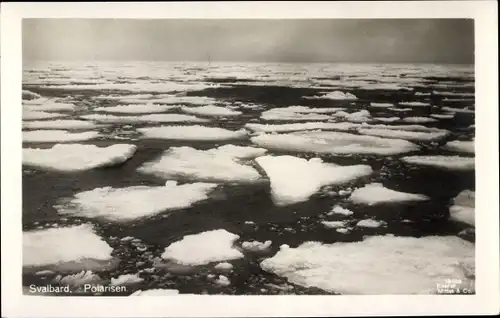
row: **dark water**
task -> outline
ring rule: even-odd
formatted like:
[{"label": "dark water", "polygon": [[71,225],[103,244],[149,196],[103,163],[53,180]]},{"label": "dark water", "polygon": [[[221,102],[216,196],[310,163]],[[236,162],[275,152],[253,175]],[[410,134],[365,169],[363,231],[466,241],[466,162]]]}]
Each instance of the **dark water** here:
[{"label": "dark water", "polygon": [[[113,124],[99,129],[104,135],[129,137],[133,140],[119,140],[108,137],[82,142],[101,146],[119,143],[131,143],[139,146],[136,154],[128,161],[118,166],[82,172],[66,173],[23,167],[23,229],[27,231],[39,228],[77,224],[90,221],[106,242],[116,250],[112,253],[121,260],[116,268],[99,274],[104,280],[123,274],[134,274],[142,269],[155,267],[154,273],[140,273],[144,281],[129,288],[125,295],[139,289],[166,288],[178,289],[182,293],[237,294],[328,294],[320,290],[295,286],[284,279],[265,272],[259,268],[259,262],[275,254],[281,244],[295,247],[306,241],[317,241],[326,243],[359,241],[365,236],[391,233],[400,236],[456,235],[469,226],[450,221],[448,211],[451,199],[464,189],[475,190],[475,172],[460,172],[403,164],[398,157],[415,154],[424,155],[453,154],[439,148],[449,140],[472,140],[475,131],[468,127],[474,123],[474,114],[457,113],[454,119],[424,125],[450,130],[452,134],[435,144],[428,142],[416,142],[423,149],[409,154],[389,156],[358,155],[348,156],[271,151],[271,154],[290,154],[305,158],[320,157],[325,161],[344,165],[369,164],[375,172],[371,175],[341,186],[328,187],[334,191],[357,187],[372,182],[379,182],[390,189],[427,195],[431,201],[400,204],[385,204],[373,206],[356,205],[347,201],[345,196],[334,195],[322,190],[306,202],[280,207],[273,204],[268,183],[249,185],[228,184],[219,186],[211,198],[186,209],[162,213],[156,216],[136,221],[119,223],[103,220],[59,215],[54,207],[61,199],[68,198],[79,192],[107,186],[120,187],[143,185],[163,185],[165,180],[136,172],[137,167],[153,159],[172,146],[189,146],[200,149],[208,149],[225,144],[250,145],[248,140],[217,142],[201,142],[139,139],[135,128],[152,125]],[[241,84],[190,92],[186,95],[213,97],[227,106],[239,102],[261,105],[263,109],[300,105],[314,107],[345,107],[349,112],[366,109],[375,117],[406,116],[426,116],[440,112],[439,108],[425,107],[413,107],[411,111],[402,115],[386,109],[370,107],[370,102],[429,101],[427,96],[414,96],[415,92],[432,92],[432,83],[459,81],[463,79],[430,77],[429,88],[418,88],[411,92],[378,90],[372,91],[354,89],[350,91],[360,99],[353,101],[338,101],[301,98],[324,92],[321,88],[300,88],[273,86],[253,86],[251,81]],[[245,253],[245,258],[233,261],[234,271],[225,274],[231,281],[231,286],[218,286],[206,275],[213,274],[218,275],[211,265],[188,268],[171,264],[158,265],[154,259],[160,256],[166,246],[189,234],[195,234],[212,229],[224,229],[240,236],[237,245],[244,241],[273,241],[271,249],[265,252]],[[115,102],[92,100],[93,96],[110,94],[114,92],[44,89],[37,86],[23,87],[44,96],[71,97],[79,109],[73,115],[87,114],[91,108],[110,105]],[[243,115],[226,120],[214,120],[204,125],[237,130],[250,120],[259,121],[261,110],[243,109]],[[322,226],[321,221],[341,220],[348,220],[353,229],[346,235]],[[432,106],[461,108],[474,106],[470,100],[455,102],[444,101],[441,96],[431,96]],[[54,276],[39,277],[27,272],[23,276],[24,285],[34,284],[43,285]],[[377,228],[354,227],[356,222],[368,218],[385,221],[387,225]],[[335,204],[353,211],[353,216],[326,215]],[[119,241],[125,235],[140,239],[147,252],[138,252],[134,243]],[[51,147],[53,143],[23,144],[24,147]],[[473,88],[450,88],[445,91],[473,92]],[[462,237],[473,242],[475,236],[468,234]],[[291,182],[300,182],[291,175]],[[225,82],[214,78],[213,82]]]}]

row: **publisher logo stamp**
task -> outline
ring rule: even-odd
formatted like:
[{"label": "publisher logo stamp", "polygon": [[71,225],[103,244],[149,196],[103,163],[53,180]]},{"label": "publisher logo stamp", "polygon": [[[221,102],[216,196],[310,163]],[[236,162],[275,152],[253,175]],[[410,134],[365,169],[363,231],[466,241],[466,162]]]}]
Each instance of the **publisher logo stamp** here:
[{"label": "publisher logo stamp", "polygon": [[475,293],[473,285],[464,282],[460,279],[445,279],[442,283],[438,283],[436,284],[436,288],[437,294],[462,294],[460,295],[469,294],[473,294]]}]

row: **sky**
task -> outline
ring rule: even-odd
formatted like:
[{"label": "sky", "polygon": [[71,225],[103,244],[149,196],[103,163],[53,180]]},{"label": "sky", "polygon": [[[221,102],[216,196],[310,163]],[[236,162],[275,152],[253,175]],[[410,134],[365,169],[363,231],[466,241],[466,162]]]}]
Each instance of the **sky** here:
[{"label": "sky", "polygon": [[23,19],[23,57],[24,61],[41,60],[155,60],[178,61],[240,61],[265,62],[354,62],[377,63],[449,63],[470,64],[474,63],[474,30],[473,19],[373,19],[251,20],[240,19],[228,20],[191,20],[165,19],[149,20],[127,19]]}]

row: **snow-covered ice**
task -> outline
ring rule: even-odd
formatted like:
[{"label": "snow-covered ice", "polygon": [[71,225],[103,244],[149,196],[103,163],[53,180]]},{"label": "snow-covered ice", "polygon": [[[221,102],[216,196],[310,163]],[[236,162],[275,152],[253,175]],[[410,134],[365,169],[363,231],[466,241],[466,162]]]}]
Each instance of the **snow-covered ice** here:
[{"label": "snow-covered ice", "polygon": [[222,229],[218,229],[191,235],[186,235],[179,241],[173,243],[166,248],[161,256],[163,259],[172,260],[180,264],[187,265],[202,265],[217,262],[238,259],[245,256],[237,249],[233,245],[239,236]]},{"label": "snow-covered ice", "polygon": [[65,129],[91,129],[100,127],[94,123],[90,121],[79,120],[67,119],[57,119],[59,120],[41,121],[29,121],[23,123],[23,128],[32,129],[58,129],[56,130]]},{"label": "snow-covered ice", "polygon": [[246,241],[242,243],[242,248],[245,250],[255,252],[263,251],[267,250],[271,246],[272,242],[271,240],[268,240],[264,242],[256,241]]},{"label": "snow-covered ice", "polygon": [[[371,167],[366,165],[340,166],[329,163],[325,163],[319,158],[315,158],[308,160],[301,158],[290,156],[262,156],[255,160],[266,173],[270,180],[271,186],[271,193],[273,200],[276,205],[286,205],[300,202],[308,200],[310,196],[319,191],[322,186],[345,183],[368,175],[372,173]],[[293,180],[289,179],[292,174],[294,176]]]},{"label": "snow-covered ice", "polygon": [[303,98],[312,98],[323,99],[342,100],[355,100],[358,98],[353,94],[348,92],[334,91],[319,96],[305,97]]},{"label": "snow-covered ice", "polygon": [[217,285],[226,286],[230,285],[231,282],[230,281],[227,277],[223,275],[219,275],[217,279],[215,282]]},{"label": "snow-covered ice", "polygon": [[289,282],[306,287],[316,287],[331,292],[346,294],[380,295],[403,294],[437,294],[437,284],[442,284],[447,279],[457,279],[462,281],[464,285],[474,291],[475,259],[475,245],[454,236],[430,236],[418,238],[388,236],[370,236],[359,242],[324,244],[317,242],[306,242],[296,248],[283,248],[273,257],[260,262],[261,268],[268,272],[287,278]]},{"label": "snow-covered ice", "polygon": [[225,140],[242,139],[247,137],[247,132],[244,130],[233,131],[217,127],[209,127],[197,125],[191,126],[171,126],[153,127],[141,128],[136,129],[143,134],[142,138],[157,139],[191,140]]},{"label": "snow-covered ice", "polygon": [[189,122],[207,122],[210,120],[196,117],[196,116],[181,114],[152,114],[137,116],[118,116],[112,115],[94,114],[90,114],[81,116],[81,118],[90,120],[94,120],[99,122],[110,123],[138,123],[161,122],[166,123]]},{"label": "snow-covered ice", "polygon": [[306,113],[302,112],[298,112],[292,111],[288,109],[276,108],[275,108],[262,112],[261,119],[269,121],[318,121],[332,119],[329,115],[321,113],[316,113],[308,112]]},{"label": "snow-covered ice", "polygon": [[137,275],[139,274],[123,274],[125,275],[121,275],[116,278],[111,278],[111,284],[112,286],[123,285],[129,285],[139,283],[145,280]]},{"label": "snow-covered ice", "polygon": [[393,155],[418,150],[418,146],[406,140],[382,138],[373,136],[364,136],[338,132],[314,131],[308,132],[301,132],[286,134],[262,134],[252,137],[251,141],[258,146],[270,149],[284,150],[304,152],[326,153],[339,154],[364,154]]},{"label": "snow-covered ice", "polygon": [[255,132],[288,132],[306,130],[314,130],[318,129],[327,130],[338,130],[345,131],[359,127],[359,124],[355,123],[341,122],[308,122],[304,123],[280,124],[265,124],[247,123],[244,127],[251,130]]},{"label": "snow-covered ice", "polygon": [[98,275],[89,270],[82,270],[81,272],[64,276],[58,274],[51,282],[62,285],[73,286],[73,287],[87,285],[85,284],[94,285],[103,285],[106,281]]},{"label": "snow-covered ice", "polygon": [[429,115],[433,118],[440,119],[453,119],[455,115],[454,113],[450,114],[433,114]]},{"label": "snow-covered ice", "polygon": [[440,168],[448,170],[475,170],[475,162],[474,157],[447,156],[440,155],[434,156],[409,156],[401,158],[402,161],[411,164],[429,166]]},{"label": "snow-covered ice", "polygon": [[441,110],[444,111],[455,113],[468,113],[473,114],[476,112],[473,109],[461,108],[446,107],[442,107]]},{"label": "snow-covered ice", "polygon": [[444,149],[446,149],[452,151],[470,153],[475,153],[475,148],[474,141],[462,141],[457,140],[448,142],[444,145]]},{"label": "snow-covered ice", "polygon": [[33,231],[23,232],[22,245],[23,243],[23,267],[29,267],[38,268],[42,267],[60,269],[97,270],[104,267],[109,267],[112,260],[111,253],[113,250],[103,239],[94,233],[93,225],[83,224],[77,226],[53,228]]},{"label": "snow-covered ice", "polygon": [[200,201],[208,199],[208,194],[218,185],[207,183],[197,183],[177,185],[177,183],[171,181],[162,186],[135,186],[120,188],[104,187],[77,193],[68,201],[55,206],[59,213],[65,215],[72,215],[91,218],[103,218],[112,221],[130,221],[145,217],[150,217],[165,211],[187,208]]},{"label": "snow-covered ice", "polygon": [[177,106],[170,106],[150,104],[133,104],[129,105],[121,105],[106,107],[99,107],[92,110],[96,111],[100,111],[104,112],[132,114],[143,113],[160,113],[168,111],[177,108]]},{"label": "snow-covered ice", "polygon": [[449,211],[450,213],[450,219],[461,222],[466,223],[472,226],[475,226],[475,192],[470,190],[463,190],[453,199],[453,203],[450,207]]},{"label": "snow-covered ice", "polygon": [[363,219],[365,220],[361,220],[356,223],[356,226],[361,227],[372,228],[376,228],[381,226],[385,223],[383,222],[371,219]]},{"label": "snow-covered ice", "polygon": [[402,119],[402,121],[409,123],[428,123],[437,122],[438,120],[433,118],[425,117],[407,117]]},{"label": "snow-covered ice", "polygon": [[427,141],[439,139],[446,137],[449,133],[448,131],[444,131],[426,132],[413,131],[390,129],[381,129],[371,128],[367,129],[365,128],[361,128],[357,130],[360,134],[367,135],[383,137],[410,140],[422,140]]},{"label": "snow-covered ice", "polygon": [[137,148],[135,145],[123,144],[117,144],[106,147],[98,147],[94,145],[74,144],[57,144],[50,148],[43,149],[33,148],[23,148],[23,165],[33,166],[46,169],[65,171],[73,171],[86,170],[101,167],[111,166],[121,164],[133,156]]},{"label": "snow-covered ice", "polygon": [[22,117],[23,120],[32,120],[47,119],[51,119],[65,117],[69,115],[65,114],[57,113],[52,113],[40,111],[37,111],[23,110]]},{"label": "snow-covered ice", "polygon": [[64,130],[34,130],[32,131],[23,131],[22,136],[23,142],[67,142],[82,141],[87,140],[94,139],[101,136],[98,132],[94,131],[74,133]]},{"label": "snow-covered ice", "polygon": [[383,108],[391,107],[395,106],[391,103],[381,103],[371,102],[370,105],[372,107],[378,107]]},{"label": "snow-covered ice", "polygon": [[142,173],[152,174],[163,178],[167,178],[185,177],[196,180],[211,181],[215,182],[219,181],[232,182],[255,182],[262,178],[258,171],[251,166],[240,162],[240,159],[261,155],[267,151],[265,149],[259,148],[236,146],[228,145],[213,149],[207,150],[200,150],[185,146],[181,147],[172,147],[168,150],[159,158],[153,161],[145,163],[137,170]]},{"label": "snow-covered ice", "polygon": [[372,205],[384,203],[396,203],[400,202],[421,201],[425,201],[431,199],[424,195],[401,192],[389,189],[385,187],[380,183],[371,183],[355,190],[350,194],[349,200],[357,204],[363,204]]},{"label": "snow-covered ice", "polygon": [[343,208],[340,206],[337,205],[333,207],[331,211],[332,212],[335,214],[340,214],[348,216],[355,214],[353,212],[347,209]]},{"label": "snow-covered ice", "polygon": [[411,102],[399,102],[399,105],[403,106],[420,107],[426,107],[431,105],[429,103],[413,101]]},{"label": "snow-covered ice", "polygon": [[217,106],[207,105],[209,106],[191,107],[182,107],[181,110],[186,113],[205,116],[237,116],[242,114],[242,112],[229,109],[229,108]]},{"label": "snow-covered ice", "polygon": [[346,226],[346,222],[344,221],[323,221],[321,222],[325,227],[330,228],[341,228]]},{"label": "snow-covered ice", "polygon": [[227,262],[221,262],[223,263],[219,263],[213,267],[215,268],[214,269],[222,271],[229,271],[233,269],[233,265]]}]

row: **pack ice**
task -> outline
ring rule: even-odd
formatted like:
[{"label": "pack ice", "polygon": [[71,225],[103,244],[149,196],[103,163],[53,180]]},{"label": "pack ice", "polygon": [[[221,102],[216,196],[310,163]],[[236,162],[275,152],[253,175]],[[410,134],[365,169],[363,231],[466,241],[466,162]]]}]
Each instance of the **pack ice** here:
[{"label": "pack ice", "polygon": [[106,147],[98,147],[94,145],[72,144],[57,144],[50,148],[45,149],[31,148],[23,148],[23,165],[33,166],[46,169],[64,171],[73,171],[86,170],[101,167],[111,166],[121,164],[133,156],[137,148],[135,145],[125,144],[118,144]]},{"label": "pack ice", "polygon": [[[325,163],[319,158],[315,158],[308,160],[301,158],[290,156],[262,156],[255,160],[266,173],[270,180],[271,186],[271,194],[275,204],[281,206],[305,201],[322,187],[328,185],[345,183],[372,173],[371,167],[366,165],[340,166],[329,163]],[[289,177],[293,175],[293,180]]]},{"label": "pack ice", "polygon": [[338,132],[316,131],[298,132],[287,134],[261,134],[251,138],[251,141],[258,146],[270,149],[304,152],[326,153],[339,154],[362,154],[393,155],[418,150],[418,146],[406,140],[381,138],[373,136],[364,136]]},{"label": "pack ice", "polygon": [[316,287],[326,291],[344,294],[374,295],[409,294],[437,294],[437,284],[442,284],[447,279],[460,279],[464,286],[474,290],[475,258],[475,248],[473,244],[454,236],[430,236],[418,238],[410,237],[397,237],[390,235],[368,237],[359,242],[324,244],[317,242],[306,242],[296,248],[282,248],[274,257],[264,260],[260,265],[263,270],[287,278],[289,282],[306,287]]},{"label": "pack ice", "polygon": [[94,233],[93,226],[89,224],[83,224],[77,226],[54,228],[33,231],[23,232],[23,268],[35,270],[46,269],[53,269],[61,272],[65,271],[96,270],[112,267],[112,258],[111,253],[113,249],[103,240],[99,236]]},{"label": "pack ice", "polygon": [[414,201],[425,201],[431,199],[424,195],[401,192],[389,189],[385,187],[380,183],[372,183],[357,189],[352,192],[349,198],[349,200],[355,203],[359,204],[376,205],[374,204],[389,203],[405,202]]},{"label": "pack ice", "polygon": [[254,182],[260,180],[261,176],[257,170],[250,166],[240,161],[243,159],[249,159],[263,154],[267,151],[261,148],[247,147],[228,145],[217,148],[206,150],[200,150],[185,146],[183,147],[173,147],[168,150],[159,158],[151,162],[145,163],[137,170],[142,173],[152,174],[164,178],[186,177],[190,179],[207,181],[212,182]]},{"label": "pack ice", "polygon": [[192,266],[208,264],[213,262],[217,262],[243,258],[244,256],[239,250],[234,247],[234,242],[240,237],[223,229],[218,229],[191,235],[186,235],[179,241],[173,243],[166,248],[161,256],[163,259],[172,260],[177,263],[185,265],[192,265]]},{"label": "pack ice", "polygon": [[165,211],[187,208],[200,201],[208,199],[208,194],[218,185],[207,183],[197,183],[177,185],[175,181],[167,181],[165,186],[135,186],[120,188],[104,187],[78,193],[68,200],[62,200],[59,204],[54,206],[60,214],[92,218],[102,218],[111,221],[131,221],[146,217],[153,216]]}]

